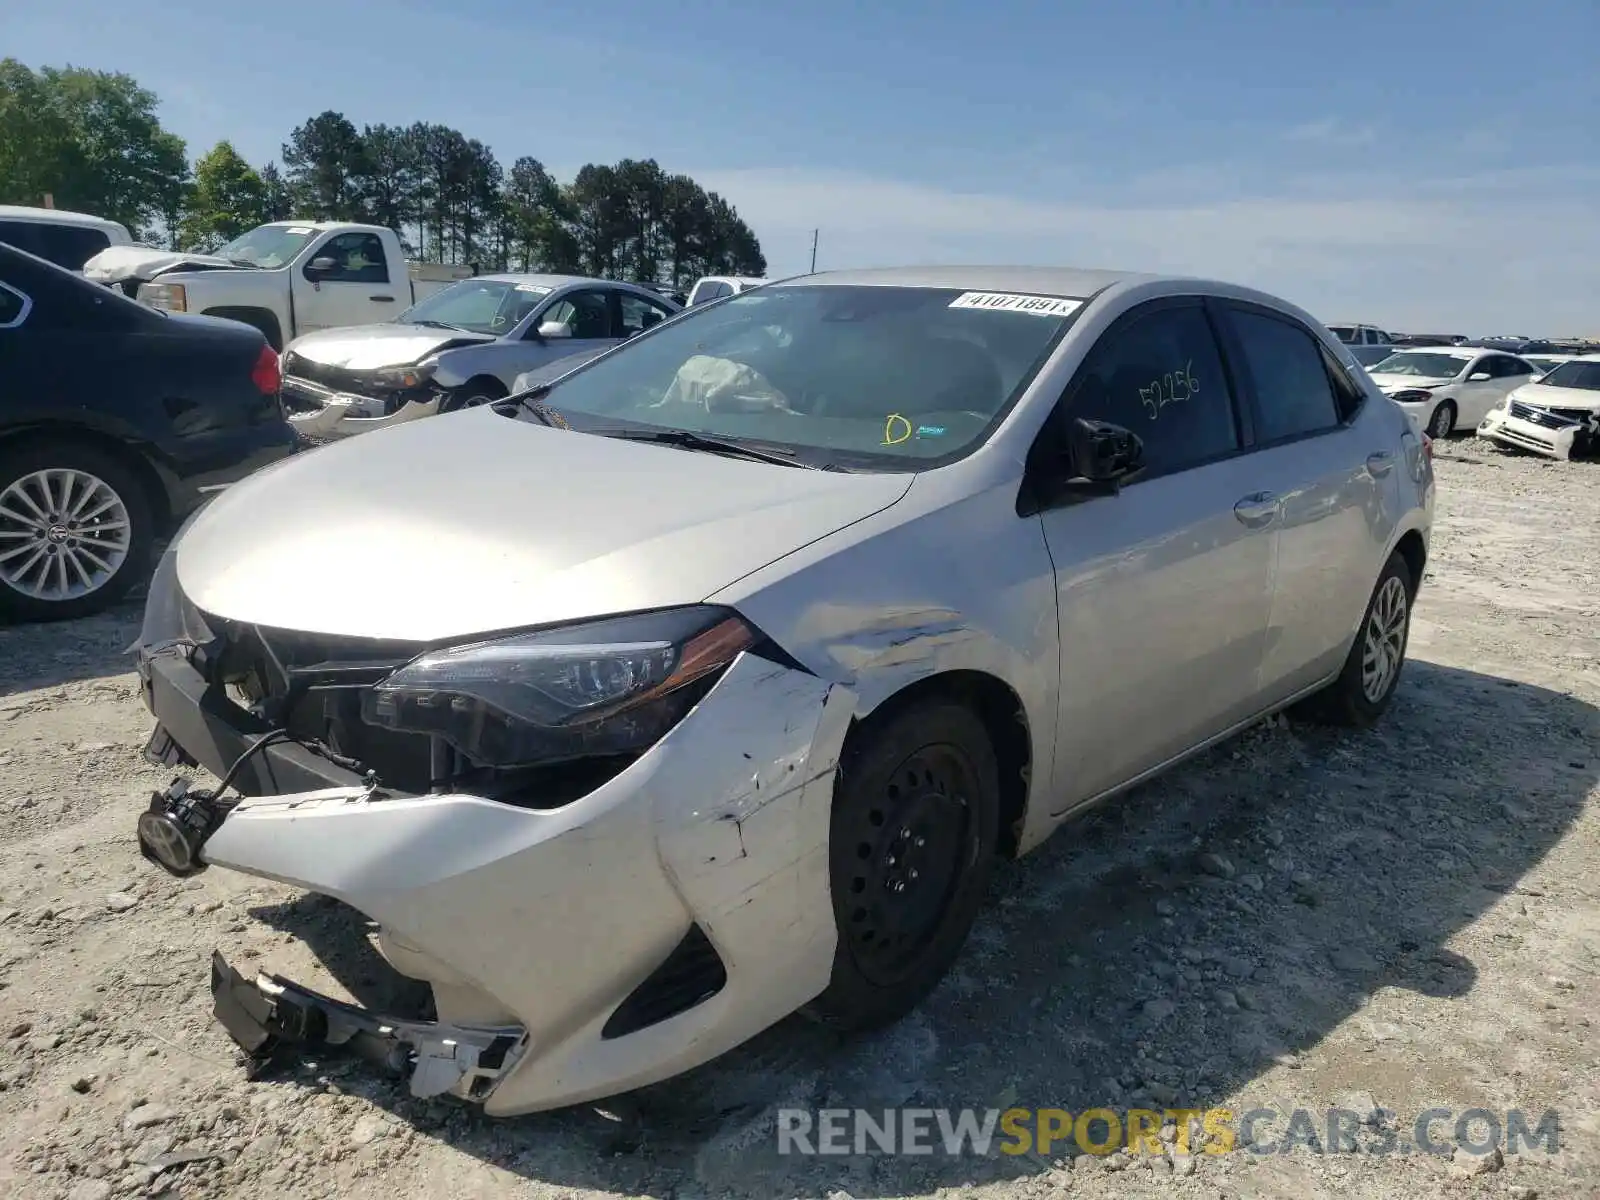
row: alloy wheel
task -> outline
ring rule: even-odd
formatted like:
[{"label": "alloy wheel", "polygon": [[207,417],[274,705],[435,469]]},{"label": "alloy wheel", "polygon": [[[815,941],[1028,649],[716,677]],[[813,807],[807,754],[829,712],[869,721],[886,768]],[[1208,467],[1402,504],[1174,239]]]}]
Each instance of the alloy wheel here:
[{"label": "alloy wheel", "polygon": [[1407,625],[1408,597],[1403,581],[1392,575],[1385,579],[1374,601],[1365,627],[1361,677],[1363,694],[1369,703],[1380,703],[1394,684],[1404,654]]},{"label": "alloy wheel", "polygon": [[133,533],[129,512],[120,494],[102,479],[86,471],[60,468],[36,471],[17,479],[0,492],[0,583],[33,600],[57,603],[75,600],[97,591],[115,576],[129,555]]}]

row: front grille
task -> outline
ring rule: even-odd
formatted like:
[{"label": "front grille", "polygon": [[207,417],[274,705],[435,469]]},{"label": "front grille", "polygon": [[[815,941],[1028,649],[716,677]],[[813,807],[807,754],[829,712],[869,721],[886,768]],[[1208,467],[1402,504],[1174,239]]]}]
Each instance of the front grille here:
[{"label": "front grille", "polygon": [[1545,428],[1562,429],[1574,424],[1582,423],[1583,417],[1565,415],[1571,410],[1549,410],[1532,406],[1518,402],[1511,402],[1509,409],[1510,415]]},{"label": "front grille", "polygon": [[716,950],[699,925],[694,925],[668,957],[611,1015],[602,1030],[602,1039],[616,1039],[652,1026],[689,1010],[720,992],[727,982],[726,968]]}]

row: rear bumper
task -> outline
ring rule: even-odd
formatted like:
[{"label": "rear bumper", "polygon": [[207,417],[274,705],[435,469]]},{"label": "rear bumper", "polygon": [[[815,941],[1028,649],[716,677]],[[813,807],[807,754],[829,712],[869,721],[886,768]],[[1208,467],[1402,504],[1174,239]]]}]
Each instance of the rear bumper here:
[{"label": "rear bumper", "polygon": [[[837,937],[829,888],[827,845],[834,776],[854,703],[852,692],[748,654],[738,659],[692,712],[640,759],[587,795],[555,809],[520,808],[468,793],[386,796],[300,745],[275,743],[252,756],[237,778],[246,793],[202,844],[204,862],[337,897],[379,923],[379,949],[400,973],[432,985],[439,1024],[409,1024],[334,1002],[279,979],[246,981],[222,963],[213,968],[218,1017],[251,1053],[326,1045],[318,1023],[363,1035],[354,1048],[407,1059],[416,1095],[453,1091],[499,1116],[561,1107],[645,1086],[707,1062],[782,1019],[821,992],[830,978]],[[217,775],[265,731],[207,685],[179,652],[143,658],[147,703],[177,746]]]},{"label": "rear bumper", "polygon": [[274,420],[265,424],[206,435],[204,447],[183,447],[184,461],[166,461],[157,466],[165,478],[171,516],[180,520],[200,506],[210,493],[227,486],[295,452],[300,447],[294,429],[285,421]]}]

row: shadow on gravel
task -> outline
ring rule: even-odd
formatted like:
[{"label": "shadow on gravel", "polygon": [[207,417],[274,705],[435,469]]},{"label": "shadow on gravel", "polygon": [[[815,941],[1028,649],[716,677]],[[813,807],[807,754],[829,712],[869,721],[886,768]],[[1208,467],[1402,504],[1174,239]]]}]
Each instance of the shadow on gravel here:
[{"label": "shadow on gravel", "polygon": [[[631,1193],[820,1194],[831,1189],[893,1197],[1037,1173],[1050,1165],[1038,1157],[780,1157],[775,1132],[776,1109],[922,1107],[1205,1108],[1247,1085],[1272,1064],[1311,1049],[1383,985],[1454,998],[1473,988],[1475,965],[1442,945],[1510,891],[1564,834],[1600,773],[1600,710],[1569,696],[1464,670],[1412,661],[1389,717],[1374,731],[1354,735],[1280,723],[1259,728],[1061,831],[1034,855],[999,872],[988,907],[954,972],[920,1011],[887,1032],[850,1042],[795,1018],[699,1071],[595,1107],[496,1122],[452,1104],[413,1101],[400,1086],[382,1090],[378,1102],[462,1151],[550,1185]],[[361,939],[362,923],[312,903],[278,909],[271,919],[306,939],[359,996],[382,966]],[[1367,1028],[1377,1061],[1405,1030]]]},{"label": "shadow on gravel", "polygon": [[143,596],[126,599],[104,613],[79,620],[26,624],[0,624],[0,698],[78,682],[134,672],[134,656],[125,652],[138,635],[143,616]]}]

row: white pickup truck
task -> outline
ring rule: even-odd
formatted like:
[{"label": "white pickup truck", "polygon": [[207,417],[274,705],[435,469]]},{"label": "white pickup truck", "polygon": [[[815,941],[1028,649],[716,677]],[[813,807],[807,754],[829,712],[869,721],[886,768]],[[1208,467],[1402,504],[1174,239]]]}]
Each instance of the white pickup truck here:
[{"label": "white pickup truck", "polygon": [[84,263],[84,275],[159,309],[229,318],[257,327],[276,351],[301,334],[323,329],[371,324],[391,320],[427,294],[474,274],[473,268],[408,262],[398,235],[391,229],[364,224],[286,221],[261,225],[210,254],[164,251],[141,246],[112,246]]}]

